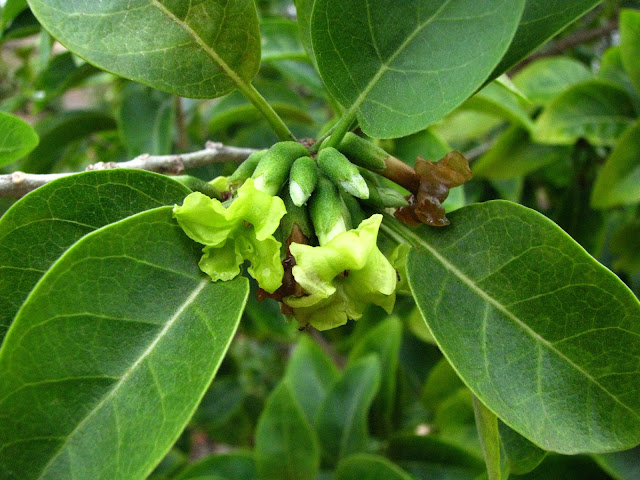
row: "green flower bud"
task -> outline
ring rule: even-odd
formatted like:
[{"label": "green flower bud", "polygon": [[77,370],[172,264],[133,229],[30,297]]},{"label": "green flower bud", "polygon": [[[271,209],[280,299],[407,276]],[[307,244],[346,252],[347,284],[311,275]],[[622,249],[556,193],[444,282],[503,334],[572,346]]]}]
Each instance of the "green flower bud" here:
[{"label": "green flower bud", "polygon": [[318,182],[318,170],[315,161],[309,156],[299,158],[294,162],[290,172],[290,179],[289,190],[291,198],[294,204],[299,207],[305,204],[313,192]]},{"label": "green flower bud", "polygon": [[381,171],[385,169],[386,165],[385,161],[390,155],[382,149],[367,140],[362,138],[355,134],[348,132],[343,139],[337,149],[347,156],[355,164],[370,170],[377,171]]},{"label": "green flower bud", "polygon": [[337,188],[330,180],[323,176],[320,176],[318,183],[309,203],[311,219],[320,244],[324,244],[340,233],[345,232],[348,228],[348,218],[346,215],[346,209]]},{"label": "green flower bud", "polygon": [[288,177],[293,162],[298,158],[308,155],[308,149],[299,143],[291,141],[287,141],[277,143],[271,147],[259,162],[252,176],[256,188],[270,195],[276,195]]},{"label": "green flower bud", "polygon": [[259,162],[267,152],[267,150],[260,150],[253,153],[239,165],[235,171],[228,179],[228,183],[231,189],[235,190],[244,183],[246,179],[251,178]]},{"label": "green flower bud", "polygon": [[370,194],[369,198],[363,201],[365,204],[380,210],[387,208],[396,208],[408,205],[407,201],[401,193],[394,189],[372,184],[367,179],[367,183]]},{"label": "green flower bud", "polygon": [[369,191],[365,181],[356,166],[351,163],[344,155],[334,148],[329,147],[320,150],[317,158],[319,167],[335,184],[341,186],[345,191],[358,198],[366,199],[369,195]]},{"label": "green flower bud", "polygon": [[206,195],[211,198],[215,198],[221,201],[222,197],[219,189],[215,186],[196,177],[188,175],[173,176],[172,178],[185,186],[191,190],[195,192],[200,192]]},{"label": "green flower bud", "polygon": [[348,211],[350,220],[350,225],[358,225],[368,217],[363,210],[359,202],[353,196],[346,192],[342,190],[341,196],[347,211]]}]

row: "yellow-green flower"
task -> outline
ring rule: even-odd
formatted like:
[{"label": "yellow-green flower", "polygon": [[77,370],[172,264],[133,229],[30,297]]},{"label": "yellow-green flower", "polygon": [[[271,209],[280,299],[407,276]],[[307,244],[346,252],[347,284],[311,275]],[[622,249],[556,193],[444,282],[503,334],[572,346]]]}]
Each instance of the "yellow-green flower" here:
[{"label": "yellow-green flower", "polygon": [[378,305],[390,313],[394,306],[397,277],[395,270],[376,245],[377,236],[382,217],[379,213],[363,221],[358,228],[340,233],[323,245],[315,247],[293,243],[289,248],[296,261],[293,271],[295,279],[309,295],[301,297],[285,297],[284,302],[294,309],[294,315],[301,324],[309,324],[320,330],[325,330],[345,324],[348,319],[360,319],[368,303]]},{"label": "yellow-green flower", "polygon": [[192,193],[186,197],[182,206],[176,206],[173,211],[176,219],[187,235],[194,240],[204,245],[203,255],[199,263],[200,268],[214,280],[229,280],[235,278],[240,272],[240,265],[247,259],[251,264],[247,271],[257,280],[260,287],[272,294],[281,284],[284,273],[280,258],[281,243],[276,240],[273,235],[286,211],[283,201],[278,197],[274,197],[256,189],[251,179],[247,179],[243,186],[238,189],[237,196],[227,208],[219,201],[197,192]]}]

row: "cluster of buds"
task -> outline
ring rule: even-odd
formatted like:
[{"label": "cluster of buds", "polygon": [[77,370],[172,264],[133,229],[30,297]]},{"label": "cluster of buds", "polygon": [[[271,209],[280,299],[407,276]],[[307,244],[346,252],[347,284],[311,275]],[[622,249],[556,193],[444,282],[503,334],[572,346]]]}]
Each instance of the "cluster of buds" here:
[{"label": "cluster of buds", "polygon": [[376,244],[382,219],[381,211],[394,212],[399,219],[409,224],[423,223],[440,226],[448,224],[442,204],[450,189],[463,183],[471,177],[467,161],[459,152],[452,152],[439,162],[433,163],[418,159],[415,170],[368,141],[349,132],[337,148],[324,146],[314,156],[299,142],[280,142],[247,158],[230,177],[220,177],[210,183],[225,193],[222,201],[199,192],[190,193],[182,205],[174,207],[174,216],[189,237],[204,245],[200,268],[214,280],[229,280],[237,276],[243,263],[249,261],[248,273],[259,283],[259,298],[274,298],[281,302],[283,312],[296,318],[303,327],[310,325],[320,330],[332,328],[361,317],[366,307],[371,304],[380,306],[390,313],[394,306],[399,274]]}]

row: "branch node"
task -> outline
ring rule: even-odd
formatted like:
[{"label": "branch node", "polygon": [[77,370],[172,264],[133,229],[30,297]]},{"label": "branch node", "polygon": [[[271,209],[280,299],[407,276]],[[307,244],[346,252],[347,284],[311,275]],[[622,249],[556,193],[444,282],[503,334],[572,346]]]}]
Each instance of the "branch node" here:
[{"label": "branch node", "polygon": [[26,177],[25,173],[21,171],[17,171],[11,174],[11,183],[16,186],[20,185],[25,181]]}]

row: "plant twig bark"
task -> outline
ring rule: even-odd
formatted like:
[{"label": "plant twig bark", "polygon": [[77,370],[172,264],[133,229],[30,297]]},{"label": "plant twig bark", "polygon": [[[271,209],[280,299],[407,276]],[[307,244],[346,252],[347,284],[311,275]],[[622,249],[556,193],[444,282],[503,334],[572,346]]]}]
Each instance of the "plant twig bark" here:
[{"label": "plant twig bark", "polygon": [[[208,142],[204,150],[184,154],[153,156],[145,154],[128,161],[122,162],[101,162],[88,166],[86,170],[94,170],[124,168],[140,169],[170,175],[180,175],[186,170],[221,162],[241,162],[254,152],[255,149],[226,146],[220,143]],[[20,197],[31,191],[56,179],[75,174],[76,172],[53,174],[30,174],[18,171],[11,174],[0,175],[0,197]]]},{"label": "plant twig bark", "polygon": [[557,55],[583,44],[588,43],[610,34],[617,30],[619,25],[617,18],[610,21],[602,27],[586,30],[581,30],[567,36],[550,45],[549,47],[541,51],[534,53],[521,62],[512,69],[508,74],[513,74],[522,69],[533,61],[543,58]]}]

